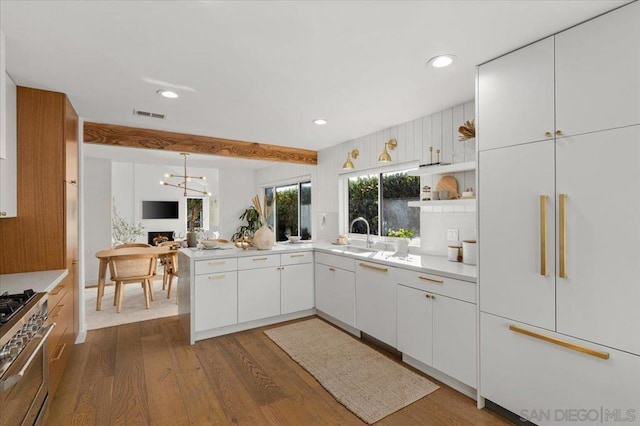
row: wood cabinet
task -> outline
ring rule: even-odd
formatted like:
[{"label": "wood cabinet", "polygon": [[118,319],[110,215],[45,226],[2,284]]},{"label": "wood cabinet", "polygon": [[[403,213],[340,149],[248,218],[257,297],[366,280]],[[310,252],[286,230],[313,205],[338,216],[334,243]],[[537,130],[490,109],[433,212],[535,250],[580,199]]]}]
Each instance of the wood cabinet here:
[{"label": "wood cabinet", "polygon": [[0,274],[49,270],[68,269],[68,275],[63,282],[63,288],[52,292],[49,304],[50,320],[56,322],[56,338],[50,339],[50,368],[51,376],[50,397],[55,392],[78,332],[78,284],[77,270],[78,248],[78,200],[77,183],[78,117],[65,94],[22,87],[17,87],[17,191],[19,203],[16,217],[0,220]]},{"label": "wood cabinet", "polygon": [[315,291],[316,309],[330,316],[351,327],[356,327],[356,310],[355,271],[354,260],[349,258],[325,254],[326,253],[318,253],[316,257],[315,274]]},{"label": "wood cabinet", "polygon": [[281,287],[281,314],[286,314],[311,309],[314,307],[314,277],[313,252],[296,252],[296,253],[281,254],[281,275],[280,279]]},{"label": "wood cabinet", "polygon": [[[8,75],[5,75],[6,82],[5,86],[6,106],[0,113],[4,116],[5,121],[0,124],[0,129],[4,134],[5,139],[4,141],[6,154],[4,158],[0,157],[0,219],[17,217],[17,137],[16,128],[17,122],[16,118],[17,98],[17,90],[16,86]],[[3,72],[0,66],[0,72]]]},{"label": "wood cabinet", "polygon": [[397,312],[398,350],[405,354],[454,378],[472,387],[476,387],[476,308],[474,304],[399,284],[397,284]]},{"label": "wood cabinet", "polygon": [[368,262],[357,262],[356,273],[356,328],[385,343],[395,348],[397,343],[396,338],[396,268]]}]

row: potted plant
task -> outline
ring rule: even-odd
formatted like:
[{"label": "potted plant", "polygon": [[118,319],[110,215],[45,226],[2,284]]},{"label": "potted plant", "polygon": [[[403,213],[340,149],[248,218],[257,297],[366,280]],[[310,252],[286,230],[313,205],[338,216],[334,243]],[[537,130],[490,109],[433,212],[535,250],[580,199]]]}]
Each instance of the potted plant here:
[{"label": "potted plant", "polygon": [[389,229],[387,235],[391,237],[395,238],[396,253],[404,254],[408,252],[408,247],[412,237],[414,236],[414,230],[406,230],[401,228],[397,230]]},{"label": "potted plant", "polygon": [[242,225],[238,227],[236,233],[234,233],[231,239],[235,241],[244,237],[245,236],[253,236],[254,234],[262,225],[259,214],[255,207],[251,206],[245,210],[239,218],[241,220],[246,220],[247,225]]}]

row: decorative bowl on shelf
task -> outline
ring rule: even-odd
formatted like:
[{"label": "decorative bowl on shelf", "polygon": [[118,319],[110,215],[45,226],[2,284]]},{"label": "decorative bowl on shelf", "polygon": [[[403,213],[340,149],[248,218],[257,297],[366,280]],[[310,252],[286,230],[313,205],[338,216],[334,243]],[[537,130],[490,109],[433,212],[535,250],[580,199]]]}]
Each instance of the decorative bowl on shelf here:
[{"label": "decorative bowl on shelf", "polygon": [[202,240],[201,243],[204,247],[205,248],[209,249],[216,248],[218,245],[219,244],[217,240]]},{"label": "decorative bowl on shelf", "polygon": [[300,241],[301,239],[301,237],[299,236],[289,236],[287,237],[290,243],[296,243]]}]

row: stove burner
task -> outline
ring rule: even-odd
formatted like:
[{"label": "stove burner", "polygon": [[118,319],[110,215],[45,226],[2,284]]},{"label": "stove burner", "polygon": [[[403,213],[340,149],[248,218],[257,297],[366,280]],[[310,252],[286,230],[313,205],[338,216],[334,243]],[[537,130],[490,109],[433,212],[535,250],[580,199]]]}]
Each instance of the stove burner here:
[{"label": "stove burner", "polygon": [[6,323],[18,313],[20,309],[24,306],[35,296],[35,292],[30,289],[18,294],[9,294],[6,292],[0,296],[0,325]]}]

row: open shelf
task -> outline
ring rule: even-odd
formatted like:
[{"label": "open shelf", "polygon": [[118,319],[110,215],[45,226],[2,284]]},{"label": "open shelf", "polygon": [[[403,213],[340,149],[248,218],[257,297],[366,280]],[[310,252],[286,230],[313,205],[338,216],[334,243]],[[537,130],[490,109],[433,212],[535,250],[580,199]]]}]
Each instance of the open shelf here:
[{"label": "open shelf", "polygon": [[471,199],[461,199],[445,200],[423,201],[412,201],[408,202],[408,207],[421,207],[421,212],[432,213],[463,212],[476,212],[476,198]]},{"label": "open shelf", "polygon": [[470,161],[470,162],[450,164],[448,165],[442,165],[422,166],[415,170],[408,171],[406,175],[413,176],[421,176],[439,174],[444,174],[467,171],[475,170],[476,166],[476,161]]}]

